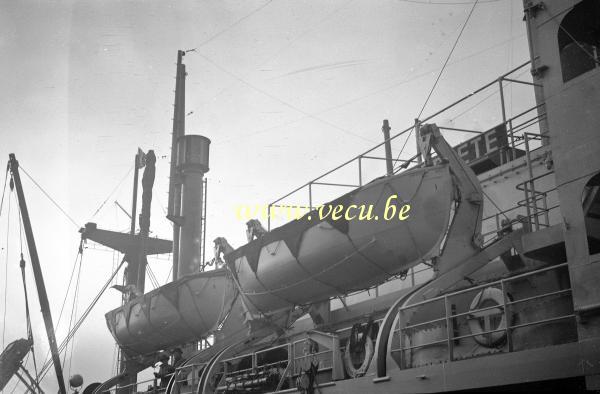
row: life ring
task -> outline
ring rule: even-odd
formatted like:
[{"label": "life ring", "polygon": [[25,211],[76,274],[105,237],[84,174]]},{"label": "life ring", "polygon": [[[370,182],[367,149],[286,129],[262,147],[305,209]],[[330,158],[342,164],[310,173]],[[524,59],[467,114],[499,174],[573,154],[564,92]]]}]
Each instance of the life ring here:
[{"label": "life ring", "polygon": [[351,341],[349,340],[345,347],[344,356],[344,363],[347,374],[352,378],[362,377],[366,372],[369,366],[374,353],[374,348],[372,340],[368,334],[362,334],[366,336],[364,343],[364,351],[365,353],[363,361],[359,368],[355,368],[351,355]]},{"label": "life ring", "polygon": [[[504,312],[504,306],[505,302],[502,290],[492,287],[487,287],[476,295],[473,299],[470,305],[470,311],[493,306],[493,304],[498,305],[498,308],[488,309],[481,311],[476,311],[469,314],[467,318],[469,328],[472,334],[476,334],[473,338],[479,344],[486,347],[496,347],[503,344],[506,339],[506,329],[507,325],[506,316]],[[496,327],[491,327],[492,322],[489,320],[491,316],[496,316],[500,314],[501,318]],[[486,332],[491,330],[504,330],[502,331]],[[488,327],[482,326],[482,318],[484,321],[484,325]]]}]

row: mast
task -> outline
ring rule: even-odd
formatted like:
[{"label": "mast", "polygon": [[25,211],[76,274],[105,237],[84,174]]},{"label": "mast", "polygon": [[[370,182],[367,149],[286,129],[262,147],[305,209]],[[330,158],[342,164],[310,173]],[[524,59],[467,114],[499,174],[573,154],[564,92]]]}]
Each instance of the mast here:
[{"label": "mast", "polygon": [[181,225],[181,196],[182,182],[181,177],[177,168],[177,152],[178,140],[185,135],[185,77],[186,77],[185,64],[181,63],[186,51],[178,50],[177,59],[177,66],[173,126],[171,152],[171,160],[167,218],[173,222],[173,280],[178,279],[179,251],[179,245]]},{"label": "mast", "polygon": [[[171,241],[157,238],[149,238],[152,191],[155,178],[155,171],[156,157],[154,151],[150,149],[146,154],[139,147],[135,159],[135,167],[132,205],[131,226],[129,234],[99,229],[95,223],[88,223],[80,230],[83,239],[89,239],[122,253],[128,264],[125,280],[125,285],[121,290],[129,300],[143,294],[145,287],[145,277],[147,261],[147,255],[167,253],[173,250]],[[119,385],[115,393],[130,393],[131,385],[136,382],[138,372],[145,368],[139,366],[136,360],[125,352],[124,348],[120,348],[119,374],[115,384]],[[136,229],[135,222],[136,218],[139,172],[140,168],[144,168],[141,181],[142,185],[141,210],[139,217],[139,234],[135,233]]]},{"label": "mast", "polygon": [[66,394],[66,389],[59,354],[57,347],[52,318],[40,263],[30,220],[18,168],[18,162],[12,152],[9,156],[9,165],[16,189],[25,233],[35,279],[41,310],[43,316],[58,384],[60,394]]},{"label": "mast", "polygon": [[153,150],[149,150],[148,153],[143,156],[145,168],[142,178],[142,201],[141,212],[139,216],[140,234],[139,232],[140,252],[138,255],[139,260],[138,265],[137,288],[140,293],[144,293],[145,289],[145,277],[147,261],[147,244],[150,231],[150,224],[152,193],[155,177],[155,168],[156,158]]},{"label": "mast", "polygon": [[[142,178],[142,206],[139,219],[140,225],[140,233],[137,239],[139,243],[139,247],[136,253],[127,256],[128,265],[126,279],[126,285],[135,285],[135,287],[140,294],[144,293],[145,281],[145,269],[147,264],[146,247],[150,223],[150,208],[155,171],[155,156],[153,151],[150,149],[146,155],[139,147],[135,156],[134,169],[134,178],[132,202],[131,223],[130,234],[135,237],[138,193],[139,173],[140,168],[144,167],[144,172]],[[124,381],[122,385],[125,386],[137,382],[136,365],[119,347],[119,373],[124,375]],[[120,388],[116,392],[127,392]]]}]

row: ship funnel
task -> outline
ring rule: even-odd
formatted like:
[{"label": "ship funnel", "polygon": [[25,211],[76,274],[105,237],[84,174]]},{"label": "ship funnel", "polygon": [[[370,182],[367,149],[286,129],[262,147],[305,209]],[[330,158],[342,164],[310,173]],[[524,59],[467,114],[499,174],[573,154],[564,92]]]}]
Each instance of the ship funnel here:
[{"label": "ship funnel", "polygon": [[177,144],[177,168],[181,176],[182,183],[181,202],[181,227],[179,247],[178,278],[197,271],[202,262],[202,233],[203,225],[204,174],[209,171],[209,152],[210,140],[206,137],[199,135],[186,135],[179,138]]}]

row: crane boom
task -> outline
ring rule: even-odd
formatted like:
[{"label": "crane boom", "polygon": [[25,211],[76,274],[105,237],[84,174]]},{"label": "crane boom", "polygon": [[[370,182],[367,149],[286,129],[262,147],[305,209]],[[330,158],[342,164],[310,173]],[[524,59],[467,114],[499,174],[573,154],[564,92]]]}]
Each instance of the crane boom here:
[{"label": "crane boom", "polygon": [[60,358],[57,346],[52,318],[42,272],[36,246],[22,185],[18,169],[19,165],[14,154],[9,154],[9,166],[13,180],[15,185],[25,233],[38,294],[41,309],[49,342],[50,348],[59,388],[59,393],[66,394],[66,390]]}]

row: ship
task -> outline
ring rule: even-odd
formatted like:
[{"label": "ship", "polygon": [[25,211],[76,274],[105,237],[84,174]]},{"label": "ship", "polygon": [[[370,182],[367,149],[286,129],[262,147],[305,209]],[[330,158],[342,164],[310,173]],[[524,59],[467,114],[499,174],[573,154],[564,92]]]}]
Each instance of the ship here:
[{"label": "ship", "polygon": [[[211,140],[202,135],[185,135],[185,51],[178,51],[167,218],[173,222],[173,240],[149,238],[149,218],[155,163],[152,152],[145,154],[140,232],[119,233],[88,222],[80,231],[83,242],[95,242],[123,253],[127,266],[122,305],[106,313],[106,324],[120,351],[119,373],[87,386],[82,393],[409,393],[507,391],[555,391],[582,392],[600,390],[600,154],[600,113],[600,5],[593,0],[524,0],[523,5],[531,59],[467,96],[391,136],[389,120],[382,120],[383,142],[268,204],[267,210],[290,207],[285,201],[298,191],[309,195],[302,214],[279,227],[253,219],[247,222],[247,244],[234,248],[223,236],[214,240],[214,259],[205,261],[207,173]],[[502,122],[482,132],[446,127],[436,122],[450,109],[492,86],[500,86]],[[173,281],[146,293],[144,284],[146,256],[173,252]],[[502,87],[507,83],[523,84],[534,92],[535,105],[515,115],[507,116]],[[30,343],[22,339],[2,354],[3,383],[16,373]],[[413,134],[418,153],[403,161],[392,156],[392,141]],[[337,186],[347,191],[332,200],[318,204],[312,194],[317,185]],[[138,380],[139,373],[173,356],[171,372],[149,380]],[[329,183],[331,174],[356,167],[356,184]],[[367,180],[361,168],[368,159],[385,163],[385,171]],[[453,147],[446,139],[446,132],[471,132],[475,136]],[[18,165],[13,155],[9,168],[19,190]],[[519,80],[516,75],[530,69],[534,82]],[[34,380],[30,375],[30,391],[38,392]],[[73,388],[82,383],[71,378]]]}]

